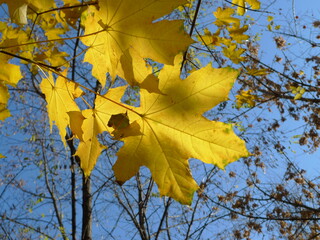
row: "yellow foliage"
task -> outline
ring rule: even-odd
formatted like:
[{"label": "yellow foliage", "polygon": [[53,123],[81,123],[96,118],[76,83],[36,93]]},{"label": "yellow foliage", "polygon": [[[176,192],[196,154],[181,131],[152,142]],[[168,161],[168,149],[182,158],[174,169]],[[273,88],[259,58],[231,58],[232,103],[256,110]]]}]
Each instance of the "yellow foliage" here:
[{"label": "yellow foliage", "polygon": [[241,53],[242,55],[245,51],[245,49],[240,48],[238,49],[236,44],[233,44],[233,43],[227,46],[228,47],[223,48],[223,54],[233,62],[233,63],[238,64],[242,61],[246,60],[245,59],[245,57],[241,57]]},{"label": "yellow foliage", "polygon": [[218,7],[216,11],[213,13],[216,18],[216,21],[213,23],[217,26],[223,26],[227,25],[228,26],[234,24],[237,26],[241,25],[240,24],[240,19],[233,17],[230,16],[233,15],[235,11],[234,9],[230,8],[226,8],[224,9],[220,7]]},{"label": "yellow foliage", "polygon": [[[226,28],[228,31],[231,38],[227,38],[219,37],[220,31],[219,29],[216,33],[215,40],[215,45],[222,44],[227,45],[223,50],[226,57],[230,58],[231,61],[238,63],[244,60],[244,58],[239,58],[242,53],[242,48],[235,50],[238,52],[232,53],[237,47],[236,43],[242,44],[244,40],[248,40],[249,36],[243,33],[248,30],[248,25],[240,26],[240,19],[232,16],[235,12],[235,10],[231,8],[223,8],[225,9],[219,7],[214,14],[216,18],[215,24],[221,28]],[[206,35],[210,36],[209,34],[205,34],[206,39],[209,39]]]},{"label": "yellow foliage", "polygon": [[256,103],[255,101],[259,98],[257,96],[252,94],[252,90],[246,90],[248,91],[241,90],[243,91],[240,91],[239,95],[236,95],[236,106],[237,108],[246,107],[253,107],[257,104]]},{"label": "yellow foliage", "polygon": [[[89,109],[82,111],[82,117],[78,115],[80,119],[84,119],[82,123],[78,120],[73,119],[70,121],[78,121],[80,125],[83,130],[83,134],[82,137],[83,141],[81,141],[75,154],[80,158],[80,166],[84,173],[87,178],[94,167],[99,156],[101,152],[105,147],[99,143],[97,136],[99,134],[106,130],[101,127],[98,114],[94,109]],[[75,117],[77,116],[68,115],[71,117]],[[74,129],[71,130],[74,131]],[[79,135],[79,133],[76,134]]]},{"label": "yellow foliage", "polygon": [[[155,22],[153,21],[169,13],[178,6],[187,2],[184,0],[177,0],[173,1],[161,0],[157,1],[151,0],[139,0],[135,1],[129,0],[117,1],[101,0],[99,3],[99,11],[95,6],[90,6],[87,11],[87,16],[84,24],[86,37],[82,37],[82,42],[89,47],[85,55],[84,61],[91,63],[93,66],[92,73],[99,81],[103,86],[105,83],[107,71],[113,78],[117,75],[124,78],[124,69],[132,68],[131,72],[134,72],[134,66],[128,63],[131,57],[127,55],[129,48],[133,48],[141,58],[150,58],[156,61],[166,64],[173,64],[174,56],[181,51],[184,51],[194,41],[184,32],[183,25],[183,21],[177,20],[172,21],[164,20]],[[124,60],[125,65],[119,59],[128,58],[129,60]]]},{"label": "yellow foliage", "polygon": [[298,99],[302,98],[303,94],[305,93],[305,89],[303,87],[299,86],[298,87],[290,86],[290,88],[293,94],[295,94],[294,100],[298,100]]},{"label": "yellow foliage", "polygon": [[228,99],[228,93],[238,75],[238,71],[229,68],[213,69],[211,65],[194,72],[186,79],[182,81],[179,77],[180,73],[180,64],[181,58],[177,58],[175,66],[165,66],[159,75],[160,82],[159,87],[163,95],[149,93],[141,88],[141,107],[128,111],[128,117],[130,121],[138,123],[142,134],[123,138],[124,145],[117,154],[118,159],[113,168],[118,182],[122,183],[134,176],[141,166],[149,167],[153,178],[157,184],[161,195],[169,196],[184,204],[190,204],[194,192],[198,187],[196,183],[192,178],[187,159],[194,158],[200,159],[206,163],[214,164],[223,169],[228,164],[241,157],[248,156],[244,141],[239,138],[233,133],[231,125],[208,120],[202,116],[203,113],[221,102]]},{"label": "yellow foliage", "polygon": [[268,23],[269,22],[273,21],[274,17],[272,16],[268,16],[267,19]]},{"label": "yellow foliage", "polygon": [[7,108],[7,103],[9,99],[10,95],[7,87],[4,83],[4,81],[0,81],[0,120],[3,120],[10,116],[10,113],[8,109]]},{"label": "yellow foliage", "polygon": [[260,76],[267,75],[271,72],[267,69],[261,69],[247,68],[246,70],[248,75],[256,76]]},{"label": "yellow foliage", "polygon": [[246,10],[246,3],[248,3],[251,7],[253,9],[260,9],[260,1],[258,0],[232,0],[232,3],[237,5],[238,9],[237,7],[237,13],[240,15],[244,15],[244,14]]},{"label": "yellow foliage", "polygon": [[209,46],[219,46],[220,44],[220,40],[219,36],[220,32],[219,29],[216,33],[212,34],[206,27],[204,30],[204,35],[197,36],[198,40],[204,44],[204,45]]},{"label": "yellow foliage", "polygon": [[10,116],[10,113],[8,109],[6,109],[7,107],[7,103],[9,99],[10,95],[8,89],[6,85],[11,85],[9,86],[17,87],[16,86],[18,82],[22,77],[19,66],[13,64],[5,63],[6,56],[2,55],[1,54],[0,63],[1,61],[0,68],[0,120],[3,120]]},{"label": "yellow foliage", "polygon": [[229,32],[230,36],[231,38],[232,36],[232,40],[236,41],[237,43],[241,43],[246,40],[249,39],[249,36],[245,34],[242,34],[248,30],[248,25],[244,25],[241,29],[238,25],[232,25],[234,26],[230,27],[227,28]]},{"label": "yellow foliage", "polygon": [[79,111],[79,108],[74,100],[75,98],[81,96],[82,92],[78,85],[73,82],[70,82],[64,78],[67,74],[67,68],[62,74],[62,75],[57,78],[55,83],[51,72],[48,77],[43,79],[40,85],[40,89],[45,95],[47,103],[47,109],[50,121],[50,128],[52,131],[52,124],[55,123],[59,130],[62,142],[66,145],[66,139],[65,141],[66,131],[66,127],[69,126],[69,117],[67,112],[72,111]]},{"label": "yellow foliage", "polygon": [[[32,44],[28,45],[32,40],[28,33],[32,31],[26,26],[27,32],[21,33],[21,27],[16,29],[10,26],[0,25],[1,37],[0,48],[11,46],[8,51],[16,55],[27,57],[30,61],[34,59],[56,66],[65,65],[67,53],[60,51],[58,47],[43,39],[57,39],[72,27],[76,27],[76,22],[80,17],[85,31],[80,40],[88,47],[83,60],[92,64],[92,74],[104,87],[107,73],[114,79],[116,75],[122,77],[132,86],[140,86],[140,107],[128,106],[121,102],[127,86],[109,89],[105,95],[96,94],[93,108],[80,110],[75,100],[83,94],[78,84],[67,80],[68,68],[63,71],[55,80],[50,72],[42,81],[39,87],[45,96],[50,123],[50,132],[54,123],[57,127],[63,143],[66,147],[66,128],[70,127],[74,136],[80,140],[76,154],[80,159],[80,165],[86,177],[90,175],[100,154],[106,147],[99,142],[98,137],[102,132],[107,132],[116,140],[122,140],[124,145],[117,154],[118,159],[113,168],[118,182],[122,183],[134,176],[142,165],[149,168],[161,194],[171,197],[184,204],[190,204],[194,193],[199,187],[190,174],[188,159],[197,158],[208,164],[214,164],[223,170],[227,164],[249,155],[244,142],[233,132],[232,125],[209,120],[202,115],[220,102],[228,100],[228,94],[240,71],[229,68],[214,69],[210,65],[191,73],[187,79],[180,80],[181,56],[175,56],[186,50],[193,40],[185,33],[182,20],[159,20],[174,9],[186,3],[193,4],[194,0],[177,0],[173,1],[163,0],[125,0],[119,1],[99,0],[96,6],[63,10],[58,14],[57,10],[39,14],[34,22],[44,31],[45,37],[37,39],[41,41],[36,50]],[[220,29],[212,34],[207,28],[201,38],[205,45],[217,46],[223,44],[223,54],[237,64],[246,59],[240,55],[246,50],[238,47],[237,43],[241,43],[249,37],[243,33],[249,29],[247,25],[241,27],[239,18],[233,17],[235,10],[230,8],[219,8],[214,14],[217,18],[215,23]],[[7,3],[12,20],[19,24],[27,24],[27,14],[32,17],[43,10],[48,10],[54,6],[54,0],[0,0],[0,4]],[[22,77],[19,67],[13,64],[6,63],[12,56],[2,56],[0,68],[0,121],[11,115],[6,108],[9,97],[8,85],[15,86]],[[158,77],[153,74],[152,69],[146,62],[146,58],[165,64]],[[250,103],[250,92],[246,92],[239,101]],[[221,28],[229,31],[230,38],[219,37]],[[63,0],[65,6],[81,3],[75,0]],[[257,0],[246,0],[255,9]],[[244,0],[233,0],[233,3],[244,4]]]},{"label": "yellow foliage", "polygon": [[8,5],[9,12],[11,19],[11,21],[18,24],[23,24],[21,25],[27,24],[27,13],[28,7],[30,7],[35,11],[47,10],[55,6],[54,0],[0,0],[0,4],[5,3]]},{"label": "yellow foliage", "polygon": [[67,113],[70,118],[70,126],[72,131],[76,137],[80,139],[80,144],[76,153],[76,154],[80,159],[80,165],[85,175],[89,176],[100,154],[104,147],[100,144],[97,138],[98,134],[102,133],[105,131],[112,132],[113,128],[108,126],[108,119],[110,119],[112,115],[124,111],[124,108],[121,106],[120,101],[125,91],[125,87],[119,87],[114,89],[110,89],[107,94],[101,96],[97,96],[95,102],[95,109],[87,109],[80,112],[71,111]]}]

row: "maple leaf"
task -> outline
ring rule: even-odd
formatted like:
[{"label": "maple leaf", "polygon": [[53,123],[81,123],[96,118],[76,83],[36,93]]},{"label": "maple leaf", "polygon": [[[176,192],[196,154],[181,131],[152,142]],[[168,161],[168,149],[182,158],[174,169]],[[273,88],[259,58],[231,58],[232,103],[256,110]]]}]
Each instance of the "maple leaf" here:
[{"label": "maple leaf", "polygon": [[233,15],[235,10],[231,8],[224,8],[218,7],[216,11],[213,13],[216,18],[216,21],[213,23],[217,26],[219,26],[221,27],[226,25],[227,26],[235,24],[235,25],[239,26],[240,24],[240,19],[233,17],[230,16]]},{"label": "maple leaf", "polygon": [[0,80],[0,120],[3,120],[10,116],[10,112],[7,108],[7,103],[9,99],[10,95],[7,87],[2,80],[1,82]]},{"label": "maple leaf", "polygon": [[47,10],[55,5],[54,0],[13,0],[15,1],[9,0],[0,0],[0,4],[5,3],[8,5],[9,12],[12,22],[19,24],[27,24],[27,10],[29,5],[31,5],[33,10],[33,11],[42,10]]},{"label": "maple leaf", "polygon": [[95,107],[92,109],[88,109],[81,111],[72,111],[68,112],[70,119],[70,126],[72,131],[77,137],[80,141],[79,146],[75,155],[79,156],[80,160],[80,165],[85,175],[85,176],[89,176],[96,163],[97,160],[101,152],[105,147],[100,144],[98,140],[97,136],[105,131],[112,132],[113,128],[108,126],[108,121],[113,115],[118,113],[124,111],[123,106],[119,103],[121,103],[121,99],[125,91],[126,87],[120,87],[111,89],[104,95],[102,96],[97,95],[95,102]]},{"label": "maple leaf", "polygon": [[20,69],[20,67],[16,65],[12,64],[5,63],[6,56],[1,55],[0,60],[1,63],[0,68],[0,120],[3,120],[10,116],[10,112],[7,108],[7,103],[10,97],[10,96],[7,85],[12,85],[10,86],[16,87],[17,84],[22,77]]},{"label": "maple leaf", "polygon": [[248,30],[248,25],[244,25],[241,29],[239,25],[232,25],[234,26],[230,27],[227,28],[230,34],[230,37],[232,37],[232,39],[238,43],[242,43],[245,40],[249,39],[249,36],[245,34],[242,34]]},{"label": "maple leaf", "polygon": [[82,95],[82,91],[77,84],[73,82],[69,82],[65,77],[68,70],[66,69],[62,74],[62,76],[58,76],[55,83],[52,75],[50,72],[48,77],[43,79],[40,85],[40,89],[45,95],[47,103],[47,109],[50,121],[50,132],[52,128],[53,121],[58,128],[62,141],[66,147],[66,142],[65,138],[66,134],[66,128],[69,124],[69,117],[67,112],[72,111],[79,111],[79,108],[74,100],[76,98]]},{"label": "maple leaf", "polygon": [[[187,2],[184,0],[139,0],[135,1],[129,0],[116,1],[102,0],[99,3],[99,11],[92,5],[87,11],[87,15],[84,24],[86,37],[82,37],[82,42],[89,47],[83,60],[92,64],[92,73],[99,81],[103,85],[105,84],[107,71],[113,79],[117,75],[124,79],[126,71],[122,68],[131,68],[133,72],[140,69],[130,64],[126,66],[119,60],[122,58],[131,58],[127,51],[129,48],[133,48],[141,58],[148,58],[166,64],[173,64],[175,55],[181,51],[184,51],[194,41],[184,32],[183,21],[177,20],[170,21],[165,20],[153,22],[168,13],[178,6]],[[127,65],[129,61],[125,61]]]},{"label": "maple leaf", "polygon": [[[82,123],[78,120],[82,129],[86,129],[83,132],[83,136],[81,136],[82,141],[81,141],[75,154],[80,158],[80,166],[83,171],[85,176],[88,177],[95,165],[97,160],[101,153],[101,152],[105,147],[100,144],[97,137],[98,134],[104,131],[104,128],[101,129],[101,126],[96,113],[94,109],[87,109],[81,112],[83,117],[79,116],[75,116],[69,115],[71,119],[71,117],[75,118],[75,117],[83,119]],[[76,131],[73,127],[72,131]],[[70,120],[75,122],[75,119]],[[78,137],[81,134],[77,133]]]},{"label": "maple leaf", "polygon": [[180,80],[180,64],[181,58],[178,58],[175,66],[165,66],[159,76],[160,81],[159,88],[163,95],[149,93],[141,88],[141,106],[128,112],[128,117],[131,121],[136,122],[140,125],[141,135],[131,136],[123,138],[124,145],[117,154],[118,158],[113,168],[117,181],[122,183],[134,176],[141,166],[149,167],[153,178],[157,184],[161,195],[169,196],[184,204],[190,204],[194,192],[198,187],[191,175],[189,168],[188,159],[193,158],[201,159],[203,162],[213,164],[223,169],[228,164],[242,157],[248,156],[244,141],[237,137],[232,130],[232,125],[208,120],[202,114],[221,102],[228,99],[228,93],[238,75],[238,71],[228,68],[214,69],[209,66],[194,72],[185,80]]},{"label": "maple leaf", "polygon": [[268,75],[270,72],[270,70],[262,68],[262,69],[251,68],[247,68],[247,70],[246,68],[247,74],[254,76],[259,76]]},{"label": "maple leaf", "polygon": [[79,1],[77,0],[64,0],[64,7],[61,12],[62,18],[66,20],[69,26],[71,26],[76,29],[78,20],[81,16],[81,15],[87,8],[86,6],[82,6],[69,8],[68,7],[72,6],[79,5]]},{"label": "maple leaf", "polygon": [[243,90],[239,92],[239,95],[236,95],[236,106],[238,109],[244,107],[249,107],[247,108],[254,107],[256,104],[256,100],[257,102],[258,98],[256,95],[252,94],[252,90],[246,90],[248,91]]},{"label": "maple leaf", "polygon": [[237,11],[238,14],[240,15],[244,15],[244,14],[246,10],[246,3],[248,3],[251,7],[253,9],[260,9],[260,1],[258,0],[233,0],[232,3],[238,6]]},{"label": "maple leaf", "polygon": [[14,88],[22,77],[20,69],[20,67],[16,65],[12,64],[5,63],[0,59],[1,64],[0,67],[0,81],[2,81],[7,84],[13,86]]},{"label": "maple leaf", "polygon": [[219,46],[220,44],[220,40],[219,33],[220,35],[220,30],[219,30],[215,33],[212,34],[206,27],[204,30],[204,35],[201,35],[197,36],[198,40],[206,46],[210,46],[208,45],[215,46]]},{"label": "maple leaf", "polygon": [[242,61],[246,60],[245,59],[245,57],[241,57],[241,53],[242,55],[245,51],[245,49],[241,48],[238,49],[236,44],[232,43],[224,47],[222,51],[225,56],[230,59],[233,63],[238,64]]}]

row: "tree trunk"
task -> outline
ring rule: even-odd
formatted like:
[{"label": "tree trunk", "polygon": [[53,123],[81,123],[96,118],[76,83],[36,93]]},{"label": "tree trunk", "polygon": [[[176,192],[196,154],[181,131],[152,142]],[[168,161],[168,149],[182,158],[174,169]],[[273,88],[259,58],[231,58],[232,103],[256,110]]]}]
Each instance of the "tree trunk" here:
[{"label": "tree trunk", "polygon": [[82,187],[83,194],[82,201],[83,199],[82,208],[83,213],[82,220],[82,240],[92,240],[92,205],[91,186],[91,182],[90,177],[86,178],[83,174],[83,189]]}]

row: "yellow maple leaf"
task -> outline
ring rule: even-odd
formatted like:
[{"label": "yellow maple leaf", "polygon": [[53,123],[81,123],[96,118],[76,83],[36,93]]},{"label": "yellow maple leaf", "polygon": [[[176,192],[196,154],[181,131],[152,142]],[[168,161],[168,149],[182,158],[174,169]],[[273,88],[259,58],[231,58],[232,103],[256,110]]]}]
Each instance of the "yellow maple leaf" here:
[{"label": "yellow maple leaf", "polygon": [[246,40],[249,39],[249,36],[243,33],[246,32],[248,29],[248,25],[244,25],[244,26],[240,28],[240,26],[236,25],[231,26],[233,27],[229,27],[227,28],[229,32],[230,36],[231,38],[232,36],[232,40],[236,41],[237,43],[241,43]]},{"label": "yellow maple leaf", "polygon": [[7,118],[11,116],[10,112],[6,107],[6,105],[0,103],[0,120],[5,120]]},{"label": "yellow maple leaf", "polygon": [[74,100],[77,97],[82,94],[82,91],[76,83],[70,82],[63,77],[67,75],[67,68],[62,74],[62,76],[58,76],[55,83],[51,72],[48,77],[43,79],[40,85],[41,90],[45,95],[47,103],[47,109],[50,121],[50,129],[51,131],[53,122],[58,127],[62,142],[63,142],[66,147],[66,142],[65,138],[66,134],[66,128],[69,124],[69,117],[67,112],[72,111],[79,111],[79,108]]},{"label": "yellow maple leaf", "polygon": [[295,94],[294,100],[298,100],[301,99],[306,90],[302,87],[300,86],[296,87],[292,86],[290,86],[290,88],[293,94]]},{"label": "yellow maple leaf", "polygon": [[[97,160],[101,153],[101,152],[105,147],[99,142],[97,137],[99,133],[100,133],[106,130],[103,127],[101,130],[101,126],[96,113],[95,114],[95,109],[89,109],[82,111],[83,121],[80,128],[84,129],[82,137],[83,141],[81,141],[75,154],[80,158],[80,166],[83,171],[85,176],[88,177],[95,165]],[[74,131],[74,129],[71,130]]]},{"label": "yellow maple leaf", "polygon": [[213,13],[216,18],[216,21],[213,23],[217,26],[228,26],[234,24],[238,26],[240,26],[240,19],[233,17],[230,16],[233,15],[235,11],[234,9],[230,8],[224,8],[218,7],[216,11]]},{"label": "yellow maple leaf", "polygon": [[1,82],[0,80],[0,120],[3,120],[10,116],[10,112],[7,108],[7,103],[9,99],[10,95],[7,87],[2,80]]},{"label": "yellow maple leaf", "polygon": [[[141,58],[149,58],[165,64],[173,64],[174,57],[178,52],[183,51],[194,41],[184,32],[183,21],[178,20],[168,21],[169,20],[154,21],[163,16],[171,12],[174,8],[187,2],[183,0],[167,1],[169,0],[139,0],[135,1],[129,0],[117,1],[101,0],[99,3],[99,11],[95,6],[90,6],[87,11],[87,15],[84,22],[86,37],[82,37],[82,42],[89,47],[83,60],[92,64],[92,75],[97,78],[102,85],[105,85],[107,71],[113,79],[117,75],[124,78],[124,70],[120,59],[128,57],[126,53],[129,48],[133,48]],[[138,70],[130,65],[125,68],[129,67]]]},{"label": "yellow maple leaf", "polygon": [[238,109],[242,107],[254,107],[256,104],[256,100],[259,98],[256,95],[252,94],[252,90],[246,90],[248,91],[243,90],[241,91],[240,91],[239,95],[236,95],[236,106]]},{"label": "yellow maple leaf", "polygon": [[236,5],[237,5],[238,9],[237,7],[237,13],[242,16],[242,14],[243,16],[246,10],[246,3],[248,3],[251,7],[253,9],[260,9],[260,1],[258,0],[232,0],[232,3]]},{"label": "yellow maple leaf", "polygon": [[80,18],[82,13],[88,8],[84,6],[83,6],[68,8],[71,6],[75,6],[80,4],[81,3],[77,0],[64,0],[64,7],[60,13],[62,18],[65,19],[69,26],[71,26],[76,29],[78,20]]},{"label": "yellow maple leaf", "polygon": [[206,27],[204,30],[204,35],[201,35],[197,36],[198,40],[206,46],[210,46],[208,45],[215,46],[219,46],[220,44],[220,39],[219,35],[220,33],[220,29],[218,29],[215,33],[211,33]]},{"label": "yellow maple leaf", "polygon": [[73,135],[81,141],[85,141],[83,139],[83,132],[82,125],[85,118],[80,111],[69,111],[68,113],[70,121],[70,127],[72,131]]},{"label": "yellow maple leaf", "polygon": [[230,59],[233,63],[238,64],[242,61],[246,60],[245,59],[245,57],[241,57],[241,53],[242,55],[245,51],[245,49],[241,48],[237,48],[237,45],[233,43],[232,43],[225,47],[224,47],[222,51],[225,56]]},{"label": "yellow maple leaf", "polygon": [[5,85],[3,81],[0,81],[0,104],[5,105],[6,105],[9,99],[10,95],[8,91],[8,89],[6,85]]},{"label": "yellow maple leaf", "polygon": [[53,49],[50,49],[44,53],[45,55],[45,59],[53,66],[68,66],[69,64],[65,57],[70,56],[65,52],[59,51],[58,48],[54,47],[51,48]]},{"label": "yellow maple leaf", "polygon": [[27,10],[30,5],[34,12],[35,11],[47,10],[54,6],[55,5],[54,0],[4,0],[0,0],[0,4],[5,3],[8,5],[9,12],[12,22],[19,24],[27,24]]},{"label": "yellow maple leaf", "polygon": [[190,204],[194,193],[198,186],[193,179],[189,169],[188,159],[193,158],[201,159],[205,163],[214,164],[222,169],[228,164],[242,157],[249,156],[244,141],[237,137],[232,130],[232,125],[208,120],[202,114],[221,102],[228,99],[228,94],[238,74],[237,70],[226,68],[214,69],[210,65],[192,73],[188,78],[182,81],[180,77],[180,67],[181,57],[176,59],[176,66],[165,66],[159,75],[160,82],[159,88],[163,95],[148,93],[145,89],[140,90],[141,106],[133,111],[128,111],[128,117],[130,121],[137,122],[140,126],[141,135],[131,136],[123,138],[124,145],[117,154],[118,158],[113,168],[117,181],[122,183],[134,176],[141,166],[149,167],[153,178],[157,184],[161,195],[169,196],[184,204]]},{"label": "yellow maple leaf", "polygon": [[6,118],[10,116],[10,112],[7,108],[7,103],[10,97],[10,96],[7,85],[9,85],[15,87],[19,81],[22,77],[20,69],[20,67],[16,65],[12,64],[5,63],[6,56],[1,55],[0,62],[1,62],[0,67],[0,120],[4,120]]},{"label": "yellow maple leaf", "polygon": [[96,163],[97,160],[101,152],[105,147],[100,144],[98,140],[97,136],[105,131],[112,132],[113,128],[108,126],[108,120],[111,116],[120,112],[125,111],[121,104],[121,99],[125,91],[126,87],[111,88],[105,95],[96,97],[94,109],[88,109],[81,111],[73,111],[68,112],[70,119],[70,126],[72,131],[80,140],[79,146],[75,155],[79,156],[80,160],[80,165],[85,175],[85,176],[89,176]]},{"label": "yellow maple leaf", "polygon": [[0,68],[0,81],[4,81],[4,83],[8,84],[14,87],[16,86],[16,85],[22,77],[21,73],[20,68],[19,66],[13,64],[9,64],[4,62],[0,60],[1,61]]},{"label": "yellow maple leaf", "polygon": [[246,68],[247,74],[254,76],[259,76],[268,75],[270,72],[270,70],[262,68],[262,69],[251,68],[247,68],[247,70]]}]

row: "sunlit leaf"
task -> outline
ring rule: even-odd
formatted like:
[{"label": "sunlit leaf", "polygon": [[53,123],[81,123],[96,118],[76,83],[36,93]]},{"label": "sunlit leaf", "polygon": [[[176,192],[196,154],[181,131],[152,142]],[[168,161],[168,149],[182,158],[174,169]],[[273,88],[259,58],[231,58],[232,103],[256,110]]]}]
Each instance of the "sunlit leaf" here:
[{"label": "sunlit leaf", "polygon": [[104,86],[106,78],[106,73],[109,72],[113,79],[117,75],[124,78],[125,73],[129,68],[139,71],[139,69],[135,69],[131,64],[127,65],[130,60],[125,60],[125,64],[119,60],[122,58],[129,58],[127,51],[129,48],[133,48],[141,58],[150,58],[156,61],[167,64],[173,64],[174,56],[181,51],[184,51],[192,42],[191,38],[184,32],[183,21],[177,20],[170,21],[165,20],[153,22],[168,13],[178,6],[187,2],[184,0],[177,0],[173,1],[165,0],[139,0],[135,1],[129,0],[117,1],[101,0],[99,3],[99,11],[95,6],[90,6],[87,12],[87,16],[84,24],[86,37],[82,37],[82,42],[89,47],[85,55],[84,61],[91,63],[93,66],[92,73]]},{"label": "sunlit leaf", "polygon": [[69,124],[69,117],[68,112],[73,111],[79,111],[79,108],[74,100],[79,95],[79,91],[82,92],[78,85],[73,82],[70,82],[63,77],[67,75],[67,68],[62,74],[62,75],[57,78],[55,83],[52,74],[49,74],[48,78],[43,79],[40,85],[41,90],[45,95],[47,103],[47,108],[50,121],[50,125],[51,131],[53,123],[58,127],[60,134],[62,142],[66,145],[66,139],[65,141],[66,132],[66,128]]},{"label": "sunlit leaf", "polygon": [[141,107],[128,111],[128,118],[140,125],[142,135],[132,136],[123,138],[124,145],[118,153],[118,159],[113,168],[118,182],[122,183],[134,176],[141,166],[146,166],[150,169],[153,178],[157,184],[161,195],[170,196],[185,204],[190,204],[194,192],[198,187],[191,175],[189,168],[188,159],[193,158],[201,159],[205,163],[214,164],[223,169],[228,164],[240,158],[248,155],[244,142],[233,133],[232,126],[224,123],[211,121],[201,115],[219,103],[228,99],[228,93],[238,75],[238,71],[229,68],[213,69],[211,65],[194,72],[185,80],[180,80],[180,59],[178,59],[174,67],[167,66],[159,73],[160,89],[163,95],[149,93],[145,90],[141,89]]},{"label": "sunlit leaf", "polygon": [[245,12],[247,7],[248,7],[247,4],[248,4],[252,7],[250,8],[257,10],[255,9],[260,9],[260,1],[258,0],[232,0],[232,3],[237,5],[238,9],[237,7],[237,13],[240,15],[244,15]]}]

